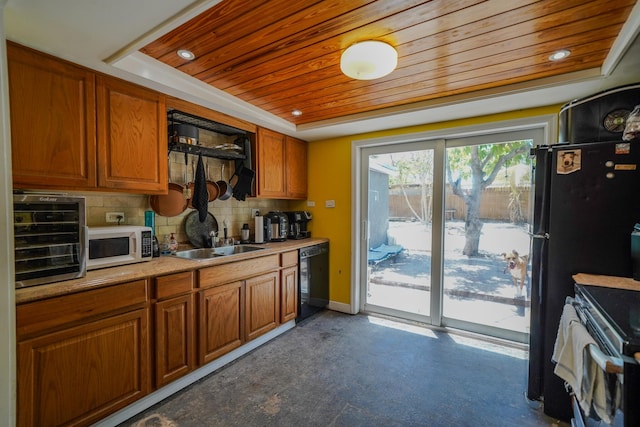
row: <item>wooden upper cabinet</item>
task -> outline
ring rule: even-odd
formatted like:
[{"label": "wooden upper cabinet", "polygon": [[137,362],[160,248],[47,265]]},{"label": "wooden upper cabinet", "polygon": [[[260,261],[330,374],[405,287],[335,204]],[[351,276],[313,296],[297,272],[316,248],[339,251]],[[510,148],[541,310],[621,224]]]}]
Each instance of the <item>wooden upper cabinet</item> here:
[{"label": "wooden upper cabinet", "polygon": [[258,128],[255,154],[257,174],[256,181],[256,196],[263,198],[307,199],[307,149],[306,142],[279,133],[268,129]]},{"label": "wooden upper cabinet", "polygon": [[165,95],[115,78],[101,75],[91,70],[16,44],[7,42],[12,150],[13,188],[33,189],[108,190],[148,194],[166,194],[168,187],[167,160],[167,125]]},{"label": "wooden upper cabinet", "polygon": [[285,137],[286,170],[287,196],[292,199],[299,199],[303,200],[307,198],[307,142],[287,136]]},{"label": "wooden upper cabinet", "polygon": [[269,198],[279,198],[286,197],[285,154],[285,138],[282,134],[263,128],[259,128],[257,133],[256,168],[257,169],[256,192],[258,197]]},{"label": "wooden upper cabinet", "polygon": [[98,131],[98,185],[102,188],[121,190],[140,191],[147,194],[166,193],[168,188],[167,159],[168,141],[165,96],[157,92],[111,77],[99,75],[97,79]]},{"label": "wooden upper cabinet", "polygon": [[15,44],[7,41],[8,68],[11,126],[13,183],[15,188],[54,188],[71,189],[96,187],[95,73],[81,67]]}]

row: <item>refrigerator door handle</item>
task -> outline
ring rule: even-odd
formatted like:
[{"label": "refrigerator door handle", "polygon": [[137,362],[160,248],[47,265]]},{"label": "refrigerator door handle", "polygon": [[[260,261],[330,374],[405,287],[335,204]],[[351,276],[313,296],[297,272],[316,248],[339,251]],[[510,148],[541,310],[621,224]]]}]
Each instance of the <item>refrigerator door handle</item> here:
[{"label": "refrigerator door handle", "polygon": [[536,239],[542,239],[549,240],[550,236],[549,233],[537,234],[529,233],[530,237]]}]

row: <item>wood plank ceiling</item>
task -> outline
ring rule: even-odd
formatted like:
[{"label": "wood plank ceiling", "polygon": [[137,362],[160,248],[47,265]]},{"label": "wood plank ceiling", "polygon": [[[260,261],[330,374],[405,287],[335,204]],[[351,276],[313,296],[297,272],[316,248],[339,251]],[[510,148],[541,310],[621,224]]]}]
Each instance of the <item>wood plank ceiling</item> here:
[{"label": "wood plank ceiling", "polygon": [[[414,103],[451,95],[462,94],[583,70],[600,67],[636,0],[539,0],[430,0],[377,0],[225,0],[142,48],[141,52],[230,94],[297,125],[327,120],[391,107],[402,108]],[[341,52],[353,43],[371,39],[385,41],[397,49],[399,58],[396,70],[381,79],[366,81],[353,80],[342,74],[339,65]],[[548,57],[559,49],[570,49],[570,57],[557,62],[548,61]],[[196,55],[196,60],[188,61],[177,56],[178,49],[188,49]],[[300,117],[291,115],[295,108],[303,112]]]}]

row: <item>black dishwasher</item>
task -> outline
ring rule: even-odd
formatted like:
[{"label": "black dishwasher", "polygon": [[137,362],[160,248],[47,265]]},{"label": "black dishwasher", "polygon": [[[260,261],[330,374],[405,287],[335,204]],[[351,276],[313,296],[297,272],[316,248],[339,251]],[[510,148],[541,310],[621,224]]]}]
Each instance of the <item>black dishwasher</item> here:
[{"label": "black dishwasher", "polygon": [[312,315],[326,307],[329,302],[329,243],[322,243],[301,249],[299,252],[299,275],[298,316],[295,320],[298,322]]}]

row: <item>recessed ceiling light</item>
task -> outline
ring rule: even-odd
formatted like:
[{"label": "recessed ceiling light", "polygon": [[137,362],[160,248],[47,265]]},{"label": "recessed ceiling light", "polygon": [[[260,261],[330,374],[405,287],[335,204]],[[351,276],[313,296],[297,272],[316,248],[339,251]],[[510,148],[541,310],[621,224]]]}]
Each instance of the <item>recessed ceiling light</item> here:
[{"label": "recessed ceiling light", "polygon": [[195,55],[190,51],[185,49],[181,49],[177,51],[178,56],[186,60],[191,60],[195,59]]},{"label": "recessed ceiling light", "polygon": [[549,60],[553,61],[557,61],[565,58],[569,56],[570,54],[570,50],[566,50],[562,49],[564,50],[559,50],[555,52],[551,55],[549,56]]},{"label": "recessed ceiling light", "polygon": [[302,115],[302,111],[298,109],[293,109],[295,110],[292,110],[291,114],[294,116],[300,116]]}]

